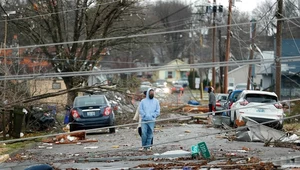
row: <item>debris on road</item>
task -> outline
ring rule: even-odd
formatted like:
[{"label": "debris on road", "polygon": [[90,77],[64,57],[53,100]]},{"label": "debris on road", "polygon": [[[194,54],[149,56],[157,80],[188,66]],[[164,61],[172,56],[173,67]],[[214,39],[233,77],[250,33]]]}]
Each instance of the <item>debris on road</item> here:
[{"label": "debris on road", "polygon": [[86,139],[86,133],[84,132],[71,132],[73,133],[59,135],[54,138],[51,138],[43,139],[42,142],[47,143],[64,144],[78,144],[94,142],[98,142],[98,140],[94,139]]},{"label": "debris on road", "polygon": [[84,147],[84,149],[97,149],[99,147],[97,146],[87,146],[89,147]]},{"label": "debris on road", "polygon": [[0,163],[5,162],[8,158],[9,160],[9,154],[3,154],[5,155],[0,155]]}]

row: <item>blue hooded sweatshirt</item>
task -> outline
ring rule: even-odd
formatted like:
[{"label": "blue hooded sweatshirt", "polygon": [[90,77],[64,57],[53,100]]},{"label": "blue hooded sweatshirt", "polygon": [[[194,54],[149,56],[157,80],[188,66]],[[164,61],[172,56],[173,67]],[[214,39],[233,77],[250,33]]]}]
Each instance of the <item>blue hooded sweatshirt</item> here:
[{"label": "blue hooded sweatshirt", "polygon": [[139,111],[142,121],[152,121],[156,119],[156,117],[160,115],[160,108],[159,101],[156,99],[155,98],[151,99],[149,98],[149,94],[150,90],[154,90],[151,88],[150,87],[147,91],[146,98],[143,99],[140,104],[140,107]]}]

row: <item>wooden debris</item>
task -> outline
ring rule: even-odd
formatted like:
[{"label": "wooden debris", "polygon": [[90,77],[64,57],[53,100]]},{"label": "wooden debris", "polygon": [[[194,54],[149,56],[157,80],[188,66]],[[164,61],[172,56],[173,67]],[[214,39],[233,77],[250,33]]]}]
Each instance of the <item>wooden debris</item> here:
[{"label": "wooden debris", "polygon": [[94,139],[86,139],[86,133],[84,132],[73,132],[71,133],[59,135],[54,138],[51,138],[43,139],[42,142],[47,143],[63,144],[86,143],[94,142],[98,142],[98,140]]}]

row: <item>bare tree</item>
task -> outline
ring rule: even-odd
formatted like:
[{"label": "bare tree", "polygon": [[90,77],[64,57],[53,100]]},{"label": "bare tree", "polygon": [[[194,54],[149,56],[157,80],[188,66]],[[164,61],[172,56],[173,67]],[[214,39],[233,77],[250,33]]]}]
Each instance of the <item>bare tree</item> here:
[{"label": "bare tree", "polygon": [[[153,6],[153,10],[157,18],[161,20],[160,24],[161,31],[170,31],[186,29],[190,28],[192,25],[191,20],[192,12],[192,8],[188,7],[179,1],[174,0],[172,1],[159,1]],[[189,38],[189,34],[181,32],[181,33],[166,34],[162,36],[154,38],[154,41],[159,42],[160,47],[165,48],[162,50],[157,48],[153,50],[165,57],[165,61],[171,60],[173,59],[180,58],[184,49],[188,43],[185,41]]]},{"label": "bare tree", "polygon": [[[77,0],[73,1],[69,0],[62,1],[52,0],[28,0],[28,3],[19,6],[18,15],[19,19],[10,21],[12,23],[19,29],[22,34],[25,34],[32,44],[46,44],[41,48],[44,56],[50,59],[52,65],[57,72],[65,72],[82,71],[87,70],[96,63],[91,61],[96,61],[99,59],[101,52],[107,48],[127,42],[127,39],[109,40],[93,42],[79,41],[84,40],[89,40],[97,38],[103,38],[128,35],[131,30],[121,24],[124,23],[123,18],[130,11],[136,9],[135,1],[125,1],[87,0]],[[70,89],[77,86],[86,79],[83,77],[65,77],[63,78],[67,88]],[[75,91],[68,93],[68,103],[72,102],[76,95]],[[58,43],[60,45],[48,46],[49,43]],[[8,1],[6,5],[11,8],[12,8]]]}]

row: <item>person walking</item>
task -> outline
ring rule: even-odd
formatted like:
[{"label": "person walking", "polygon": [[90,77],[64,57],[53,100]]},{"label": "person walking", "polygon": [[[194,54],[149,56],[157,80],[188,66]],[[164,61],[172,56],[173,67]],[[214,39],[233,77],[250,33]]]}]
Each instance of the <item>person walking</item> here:
[{"label": "person walking", "polygon": [[[139,122],[137,128],[139,136],[142,137],[142,133],[141,122],[141,117],[139,112],[140,106],[139,104],[136,110],[136,112],[133,118],[133,120],[137,121]],[[142,98],[144,99],[146,97],[147,91],[144,91],[142,95],[144,96]],[[153,144],[153,139],[152,137],[151,144],[152,146]]]},{"label": "person walking", "polygon": [[151,88],[147,89],[146,98],[141,101],[139,108],[139,112],[141,119],[142,140],[142,144],[143,150],[151,151],[152,149],[151,145],[152,146],[151,142],[153,139],[153,135],[155,123],[156,118],[160,115],[160,108],[159,101],[155,98],[154,97],[154,90]]},{"label": "person walking", "polygon": [[213,87],[209,87],[208,89],[209,97],[209,102],[208,106],[209,108],[209,112],[210,112],[208,116],[208,124],[212,124],[212,115],[214,114],[215,110],[216,102],[216,98],[214,93],[214,89]]}]

